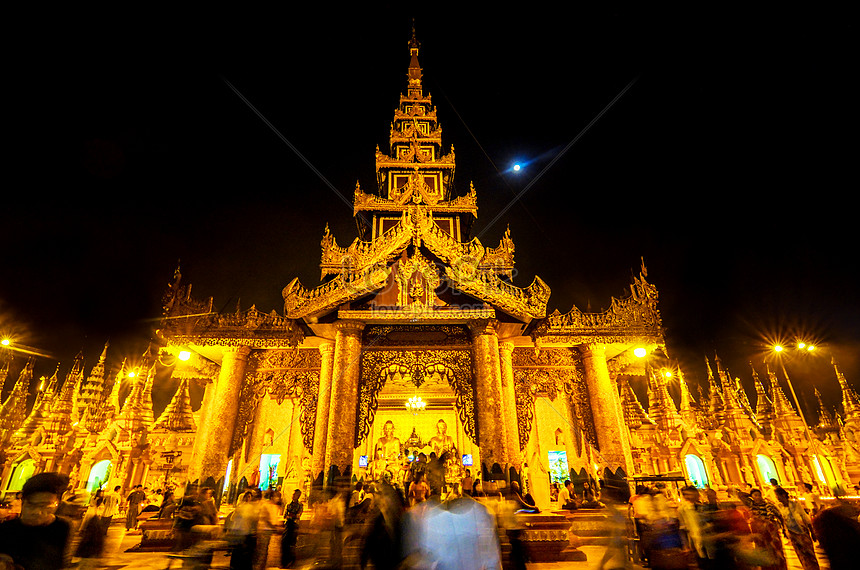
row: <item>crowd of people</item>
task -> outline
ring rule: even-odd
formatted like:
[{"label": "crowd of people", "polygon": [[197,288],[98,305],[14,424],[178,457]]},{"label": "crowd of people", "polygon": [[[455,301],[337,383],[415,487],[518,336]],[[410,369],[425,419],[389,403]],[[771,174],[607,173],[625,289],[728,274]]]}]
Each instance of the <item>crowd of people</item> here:
[{"label": "crowd of people", "polygon": [[[371,483],[342,481],[305,495],[297,488],[286,502],[278,489],[243,488],[234,506],[219,510],[210,488],[190,488],[179,498],[172,492],[135,487],[123,495],[121,487],[97,491],[82,504],[80,492],[67,492],[68,478],[56,473],[41,473],[28,480],[15,500],[13,516],[0,523],[0,570],[68,568],[73,559],[80,569],[99,565],[108,528],[113,521],[125,524],[127,532],[134,532],[141,520],[154,519],[173,529],[173,558],[182,559],[184,568],[208,568],[217,552],[229,556],[231,569],[293,568],[299,560],[314,561],[317,568],[340,568],[346,560],[365,569],[431,568],[444,569],[501,568],[500,535],[510,543],[510,567],[524,570],[527,558],[521,538],[523,527],[519,514],[540,512],[529,494],[522,491],[518,483],[473,480],[470,475],[453,484],[441,483],[420,469],[405,488],[385,481]],[[576,493],[568,483],[559,492],[559,508],[600,508],[613,532],[599,569],[631,568],[634,560],[655,569],[671,568],[788,570],[786,551],[792,548],[804,570],[818,570],[817,543],[826,554],[831,569],[856,568],[855,548],[860,542],[860,508],[846,499],[824,501],[806,486],[795,496],[774,481],[764,489],[730,489],[728,500],[718,500],[715,490],[684,486],[677,497],[664,483],[639,487],[631,498],[627,489],[590,488],[590,493]],[[638,556],[629,556],[630,537],[634,537]]]},{"label": "crowd of people", "polygon": [[843,498],[837,498],[828,506],[813,492],[811,485],[803,485],[798,495],[793,495],[772,479],[766,489],[732,488],[728,490],[728,500],[718,501],[716,492],[709,488],[701,490],[691,485],[681,488],[680,498],[673,497],[663,482],[650,486],[639,486],[628,504],[635,531],[639,560],[652,568],[742,569],[787,570],[786,548],[792,548],[804,570],[818,570],[820,566],[814,543],[819,543],[832,569],[856,568],[858,563],[853,551],[860,542],[860,510],[857,505]]}]

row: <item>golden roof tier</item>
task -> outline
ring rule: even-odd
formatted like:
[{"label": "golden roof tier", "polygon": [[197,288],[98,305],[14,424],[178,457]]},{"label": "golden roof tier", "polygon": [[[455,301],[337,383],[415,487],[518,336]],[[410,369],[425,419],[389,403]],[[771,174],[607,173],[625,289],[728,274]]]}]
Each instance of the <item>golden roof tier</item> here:
[{"label": "golden roof tier", "polygon": [[472,184],[464,195],[458,195],[453,182],[455,162],[453,150],[445,155],[442,149],[441,129],[430,96],[422,91],[422,71],[418,62],[419,45],[412,30],[407,91],[401,98],[390,129],[390,155],[376,150],[377,187],[374,193],[365,193],[357,183],[353,208],[360,234],[349,246],[340,246],[326,225],[321,244],[321,285],[308,289],[295,278],[282,290],[285,317],[314,322],[329,315],[372,322],[415,321],[453,322],[500,317],[499,312],[527,325],[545,317],[550,288],[538,277],[526,288],[513,285],[515,246],[508,227],[496,248],[484,246],[478,238],[465,239],[477,211],[476,191]]},{"label": "golden roof tier", "polygon": [[618,342],[625,343],[637,342],[648,345],[660,345],[664,343],[663,336],[662,321],[658,308],[658,292],[655,286],[647,281],[647,271],[643,262],[640,274],[630,287],[631,295],[622,299],[612,298],[609,310],[599,313],[583,312],[576,307],[564,314],[555,311],[536,325],[530,334],[538,345],[553,344],[575,344],[595,342],[608,343]]},{"label": "golden roof tier", "polygon": [[385,213],[401,211],[410,204],[424,204],[436,212],[454,214],[458,222],[460,214],[469,214],[473,219],[478,213],[473,187],[466,196],[457,196],[454,185],[455,157],[453,147],[445,154],[442,144],[442,130],[430,95],[423,92],[421,67],[418,61],[419,45],[414,30],[409,44],[410,60],[406,95],[401,95],[390,129],[389,155],[376,148],[376,167],[377,189],[375,194],[364,194],[357,184],[355,194],[354,213],[365,211],[373,212],[372,233],[374,237],[385,232]]}]

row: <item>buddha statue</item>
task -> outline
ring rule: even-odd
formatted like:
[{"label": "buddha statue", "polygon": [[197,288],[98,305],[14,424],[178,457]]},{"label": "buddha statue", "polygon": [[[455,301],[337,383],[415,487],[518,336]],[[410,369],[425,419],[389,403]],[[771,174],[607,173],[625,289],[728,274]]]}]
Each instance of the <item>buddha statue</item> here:
[{"label": "buddha statue", "polygon": [[383,425],[383,436],[378,439],[374,449],[374,460],[383,459],[390,464],[397,464],[402,455],[402,445],[399,439],[394,436],[394,426],[393,421],[389,420]]},{"label": "buddha statue", "polygon": [[453,438],[447,434],[447,425],[444,420],[440,419],[437,423],[437,432],[435,436],[430,439],[429,444],[436,455],[436,457],[441,457],[444,452],[455,453],[455,446]]}]

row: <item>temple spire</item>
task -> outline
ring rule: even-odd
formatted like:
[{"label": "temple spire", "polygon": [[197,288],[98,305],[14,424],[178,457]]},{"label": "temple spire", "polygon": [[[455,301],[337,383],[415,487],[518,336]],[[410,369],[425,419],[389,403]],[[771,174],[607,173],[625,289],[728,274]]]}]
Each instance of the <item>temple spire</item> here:
[{"label": "temple spire", "polygon": [[19,376],[11,392],[0,408],[0,445],[5,444],[22,424],[27,416],[27,401],[29,394],[29,386],[33,376],[34,359],[30,358],[19,374]]},{"label": "temple spire", "polygon": [[769,397],[761,380],[751,362],[750,363],[756,394],[756,401],[755,416],[757,420],[762,427],[765,434],[769,436],[772,430],[772,423],[775,416],[773,403]]},{"label": "temple spire", "polygon": [[709,411],[718,419],[720,419],[725,410],[725,403],[723,397],[721,388],[716,381],[711,368],[709,360],[706,355],[705,361],[709,385],[709,396],[710,402]]},{"label": "temple spire", "polygon": [[179,432],[191,432],[196,430],[190,398],[189,386],[189,382],[187,378],[182,378],[176,392],[163,412],[155,422],[153,427]]},{"label": "temple spire", "polygon": [[767,367],[767,374],[771,384],[771,399],[773,403],[774,411],[777,418],[779,417],[792,415],[797,417],[797,413],[794,408],[785,395],[779,384],[775,373],[771,371],[769,365]]},{"label": "temple spire", "polygon": [[422,97],[422,70],[418,61],[418,55],[420,48],[420,44],[417,39],[413,19],[412,34],[408,45],[411,58],[407,74],[408,80],[408,94],[410,98],[418,98]]},{"label": "temple spire", "polygon": [[655,423],[647,414],[629,383],[629,379],[625,379],[619,382],[621,390],[621,400],[623,413],[625,421],[629,429],[636,429],[644,425],[655,425]]},{"label": "temple spire", "polygon": [[852,387],[848,383],[844,375],[839,368],[834,357],[831,362],[833,366],[842,391],[843,419],[846,423],[850,420],[860,420],[860,397]]},{"label": "temple spire", "polygon": [[102,414],[102,402],[105,386],[105,364],[109,343],[106,343],[97,363],[90,372],[86,380],[81,383],[75,401],[75,407],[80,422],[86,418],[82,425],[93,432],[99,431],[101,427],[98,420]]},{"label": "temple spire", "polygon": [[679,410],[681,418],[691,427],[696,424],[696,415],[694,407],[694,400],[682,371],[679,368],[678,372],[678,376],[680,392],[680,403]]}]

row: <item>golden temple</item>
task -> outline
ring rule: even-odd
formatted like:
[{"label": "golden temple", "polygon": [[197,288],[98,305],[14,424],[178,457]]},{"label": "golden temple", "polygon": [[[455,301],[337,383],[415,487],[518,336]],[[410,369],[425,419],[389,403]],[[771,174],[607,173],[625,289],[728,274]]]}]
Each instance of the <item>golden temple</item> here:
[{"label": "golden temple", "polygon": [[[368,193],[357,182],[352,205],[359,235],[342,247],[326,225],[321,241],[320,284],[310,288],[294,279],[283,288],[283,313],[258,311],[255,307],[231,313],[214,311],[212,300],[195,299],[178,269],[166,291],[157,340],[136,366],[130,394],[120,403],[120,387],[132,369],[124,367],[110,386],[103,367],[108,347],[88,375],[79,358],[61,385],[55,372],[28,413],[24,406],[33,366],[25,366],[0,411],[4,493],[15,491],[27,475],[51,469],[70,474],[78,487],[204,484],[229,494],[245,485],[299,487],[330,483],[337,478],[397,478],[417,452],[448,452],[454,474],[470,468],[484,480],[522,480],[542,508],[549,505],[550,480],[572,477],[627,480],[643,475],[680,474],[700,486],[764,485],[771,474],[790,488],[807,481],[834,490],[860,478],[860,399],[834,363],[844,398],[841,416],[823,408],[812,439],[770,369],[767,388],[754,370],[756,406],[718,362],[708,363],[709,391],[694,398],[682,376],[680,405],[671,398],[665,380],[634,354],[634,349],[666,353],[656,287],[648,281],[644,262],[628,293],[602,312],[546,313],[551,288],[538,277],[525,287],[513,284],[515,244],[508,229],[494,248],[469,235],[478,213],[477,188],[455,184],[455,150],[445,150],[436,108],[423,86],[418,43],[413,33],[409,46],[408,82],[391,123],[388,153],[375,150],[376,183]],[[177,384],[174,398],[156,419],[151,392],[156,381]],[[630,378],[647,378],[647,410],[631,388]],[[192,383],[205,388],[201,407],[193,411],[189,391]],[[0,371],[4,383],[9,372],[8,361]],[[404,405],[411,399],[422,402],[421,408]]]}]

